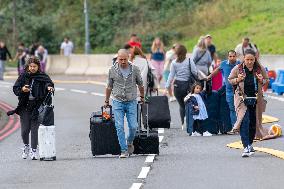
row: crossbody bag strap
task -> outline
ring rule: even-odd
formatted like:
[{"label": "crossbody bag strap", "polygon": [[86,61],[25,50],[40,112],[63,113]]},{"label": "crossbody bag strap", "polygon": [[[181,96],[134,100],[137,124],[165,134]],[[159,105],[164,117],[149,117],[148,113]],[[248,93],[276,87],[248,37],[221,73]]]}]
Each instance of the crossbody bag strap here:
[{"label": "crossbody bag strap", "polygon": [[201,56],[196,60],[194,61],[196,65],[198,63],[205,54],[206,53],[206,49]]},{"label": "crossbody bag strap", "polygon": [[190,71],[189,80],[191,76],[196,80],[197,80],[192,72],[191,67],[191,61],[189,57],[189,73]]}]

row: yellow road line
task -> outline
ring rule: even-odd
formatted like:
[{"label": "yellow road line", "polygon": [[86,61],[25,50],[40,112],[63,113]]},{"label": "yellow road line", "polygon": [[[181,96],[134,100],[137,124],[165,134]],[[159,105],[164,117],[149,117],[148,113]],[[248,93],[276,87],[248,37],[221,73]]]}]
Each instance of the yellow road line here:
[{"label": "yellow road line", "polygon": [[[279,150],[276,150],[268,148],[258,147],[254,147],[255,150],[259,152],[267,153],[268,154],[276,157],[282,159],[284,159],[284,152]],[[227,147],[232,148],[239,149],[243,149],[242,142],[240,141],[236,141],[238,142],[234,142],[226,145]]]},{"label": "yellow road line", "polygon": [[279,121],[279,119],[271,116],[265,115],[263,115],[262,119],[262,123],[270,123]]}]

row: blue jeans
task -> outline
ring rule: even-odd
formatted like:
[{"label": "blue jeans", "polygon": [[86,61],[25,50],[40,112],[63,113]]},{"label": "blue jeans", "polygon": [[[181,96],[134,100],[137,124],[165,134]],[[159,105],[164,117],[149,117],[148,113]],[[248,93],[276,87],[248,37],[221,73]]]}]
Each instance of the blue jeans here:
[{"label": "blue jeans", "polygon": [[132,143],[134,139],[138,124],[137,121],[137,102],[136,100],[124,102],[116,101],[118,100],[114,100],[112,101],[113,105],[113,110],[115,121],[115,125],[117,132],[119,142],[121,149],[122,153],[123,152],[128,150],[125,136],[124,127],[124,119],[125,113],[127,119],[129,131],[129,136],[128,134],[127,141],[128,143]]},{"label": "blue jeans", "polygon": [[226,100],[228,104],[230,112],[230,116],[232,127],[233,127],[237,119],[236,117],[236,113],[234,105],[234,98],[233,94],[230,94],[226,93]]},{"label": "blue jeans", "polygon": [[248,145],[252,145],[253,141],[255,137],[256,129],[256,107],[249,106],[248,105],[247,110],[241,124],[240,131],[241,138],[242,142],[244,148],[248,146]]}]

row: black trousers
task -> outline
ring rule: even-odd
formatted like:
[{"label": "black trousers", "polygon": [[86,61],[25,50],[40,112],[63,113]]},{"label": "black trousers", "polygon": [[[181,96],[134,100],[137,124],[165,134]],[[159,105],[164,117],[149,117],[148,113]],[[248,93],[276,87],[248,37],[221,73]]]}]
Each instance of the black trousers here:
[{"label": "black trousers", "polygon": [[32,149],[36,149],[38,144],[38,132],[39,124],[37,119],[32,119],[32,112],[25,109],[20,112],[21,131],[21,133],[22,139],[24,144],[29,144],[29,135],[31,132],[31,147]]},{"label": "black trousers", "polygon": [[174,85],[174,95],[176,98],[179,105],[179,109],[181,121],[182,124],[184,124],[185,110],[185,106],[184,99],[187,95],[189,90],[189,82],[187,81],[181,81],[175,80]]},{"label": "black trousers", "polygon": [[195,131],[201,134],[203,133],[203,130],[201,124],[202,120],[194,120],[193,127],[193,132],[195,132]]},{"label": "black trousers", "polygon": [[247,110],[241,124],[240,131],[241,138],[244,148],[248,146],[248,145],[252,145],[253,141],[255,137],[256,131],[256,106],[247,106]]}]

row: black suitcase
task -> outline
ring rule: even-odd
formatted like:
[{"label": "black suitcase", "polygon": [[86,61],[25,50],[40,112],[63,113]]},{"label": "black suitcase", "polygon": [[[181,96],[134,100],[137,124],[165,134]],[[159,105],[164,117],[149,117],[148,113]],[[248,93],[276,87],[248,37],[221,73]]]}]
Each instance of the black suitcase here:
[{"label": "black suitcase", "polygon": [[90,120],[90,131],[89,135],[91,142],[91,149],[93,156],[100,155],[112,154],[113,155],[119,155],[121,152],[116,130],[114,120],[114,118],[112,114],[112,107],[110,106],[109,116],[110,115],[112,115],[110,119],[109,120],[105,120],[102,115],[103,110],[103,106],[100,111],[92,113]]},{"label": "black suitcase", "polygon": [[[142,131],[141,126],[141,111],[139,111],[139,104],[137,109],[138,113],[138,128],[136,133],[135,138],[133,142],[134,148],[134,154],[159,154],[159,142],[158,131],[150,130],[148,125],[147,127],[146,125],[147,130],[146,131]],[[148,108],[146,103],[145,105],[141,105],[141,109],[149,109]],[[147,120],[146,118],[146,123],[143,125],[147,124]],[[145,111],[147,114],[147,110]]]},{"label": "black suitcase", "polygon": [[230,111],[229,106],[226,100],[226,90],[224,85],[222,88],[218,90],[218,92],[220,100],[219,118],[219,127],[220,131],[222,134],[226,134],[227,132],[231,131],[232,127],[230,115]]},{"label": "black suitcase", "polygon": [[207,131],[211,133],[212,134],[218,134],[219,132],[219,107],[220,99],[218,93],[215,91],[210,92],[212,93],[207,94],[207,96],[204,103],[205,103],[208,116],[209,117],[205,120],[201,122],[201,124],[203,132]]},{"label": "black suitcase", "polygon": [[[142,108],[142,112],[143,122],[144,125],[148,125],[150,129],[155,128],[170,128],[171,118],[169,107],[168,98],[167,96],[149,96],[147,100],[148,112],[149,110],[148,117],[148,124],[146,124],[146,116],[147,114],[144,110],[147,108]],[[146,105],[144,104],[143,106],[145,107]]]}]

